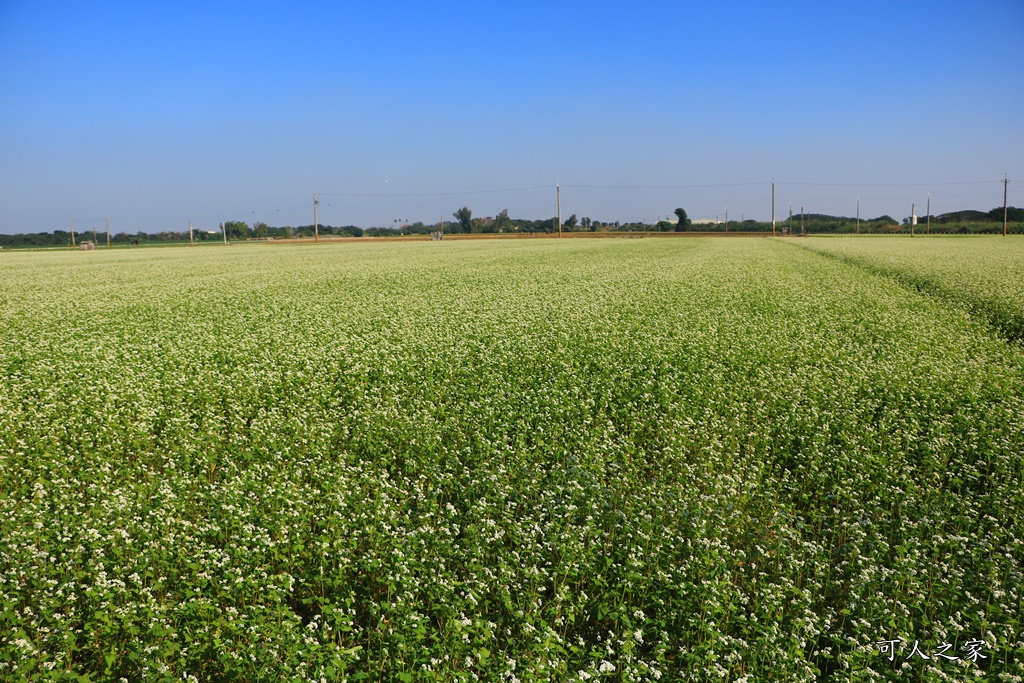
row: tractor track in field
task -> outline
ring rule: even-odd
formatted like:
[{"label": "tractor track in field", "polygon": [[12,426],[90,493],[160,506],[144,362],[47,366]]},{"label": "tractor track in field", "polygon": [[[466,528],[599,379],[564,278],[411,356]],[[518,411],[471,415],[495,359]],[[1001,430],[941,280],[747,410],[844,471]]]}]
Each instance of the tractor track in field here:
[{"label": "tractor track in field", "polygon": [[966,312],[973,318],[983,323],[1008,343],[1021,345],[1024,341],[1024,306],[1017,310],[997,302],[965,298],[934,278],[917,275],[894,268],[879,265],[867,259],[833,253],[806,245],[786,242],[792,246],[838,261],[892,281],[913,290],[919,294]]}]

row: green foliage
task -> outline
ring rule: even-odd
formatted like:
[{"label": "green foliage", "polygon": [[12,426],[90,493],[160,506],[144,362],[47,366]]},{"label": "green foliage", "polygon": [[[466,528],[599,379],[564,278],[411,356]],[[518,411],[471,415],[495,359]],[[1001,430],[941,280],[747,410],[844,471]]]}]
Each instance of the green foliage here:
[{"label": "green foliage", "polygon": [[458,210],[452,215],[459,223],[464,233],[469,233],[473,231],[472,212],[468,207],[464,207]]},{"label": "green foliage", "polygon": [[[1008,222],[1020,223],[1024,223],[1024,208],[1008,206],[1005,211],[1005,216]],[[988,214],[988,219],[997,222],[1002,222],[1004,218],[1004,210],[1001,206],[991,210]]]},{"label": "green foliage", "polygon": [[248,238],[251,234],[248,224],[241,221],[228,221],[223,224],[223,228],[229,240],[243,240]]},{"label": "green foliage", "polygon": [[691,225],[691,221],[688,217],[686,211],[682,208],[677,208],[674,212],[678,220],[676,227],[677,231],[688,231]]},{"label": "green foliage", "polygon": [[[881,271],[912,272],[982,300],[1019,287],[1023,244],[1000,238],[951,239],[958,266],[922,247],[942,240],[820,239],[798,243],[836,247],[838,258],[794,247],[795,240],[697,239],[550,240],[358,243],[283,249],[254,247],[118,251],[3,254],[0,382],[0,680],[261,681],[651,681],[1013,680],[1021,675],[1024,587],[1024,350],[961,305]],[[904,660],[915,639],[927,648],[982,638],[985,661]],[[876,642],[901,639],[895,665],[879,654]]]},{"label": "green foliage", "polygon": [[504,208],[494,220],[494,227],[500,231],[504,231],[511,227],[511,221],[508,210]]}]

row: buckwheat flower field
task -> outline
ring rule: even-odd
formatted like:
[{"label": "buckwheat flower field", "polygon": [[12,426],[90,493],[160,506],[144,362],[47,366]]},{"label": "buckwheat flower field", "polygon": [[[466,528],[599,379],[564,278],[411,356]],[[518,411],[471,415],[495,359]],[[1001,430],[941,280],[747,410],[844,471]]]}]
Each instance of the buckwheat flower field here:
[{"label": "buckwheat flower field", "polygon": [[360,243],[0,254],[0,680],[23,681],[837,681],[1022,681],[1024,676],[1024,350],[1005,320],[1021,319],[1024,241],[1014,239],[656,239]]},{"label": "buckwheat flower field", "polygon": [[1018,246],[1005,240],[969,236],[895,241],[882,237],[865,237],[812,240],[809,247],[898,280],[925,293],[956,304],[987,320],[1007,337],[1019,341],[1024,340],[1024,259]]}]

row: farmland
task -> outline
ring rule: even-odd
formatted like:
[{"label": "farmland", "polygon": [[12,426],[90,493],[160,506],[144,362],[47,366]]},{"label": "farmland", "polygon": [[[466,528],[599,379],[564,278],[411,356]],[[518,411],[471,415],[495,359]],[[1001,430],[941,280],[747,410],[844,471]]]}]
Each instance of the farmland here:
[{"label": "farmland", "polygon": [[924,293],[965,309],[988,321],[1006,336],[1019,341],[1024,339],[1024,261],[1017,243],[996,239],[958,238],[903,240],[894,241],[876,237],[851,239],[814,240],[808,244],[811,248],[895,279]]},{"label": "farmland", "polygon": [[[1014,237],[917,240],[894,238],[615,240],[418,242],[0,254],[0,680],[627,681],[1022,680],[1024,655],[1024,354],[1011,325],[1020,318],[1024,242]],[[876,643],[899,640],[892,662]],[[929,659],[910,656],[915,640]]]}]

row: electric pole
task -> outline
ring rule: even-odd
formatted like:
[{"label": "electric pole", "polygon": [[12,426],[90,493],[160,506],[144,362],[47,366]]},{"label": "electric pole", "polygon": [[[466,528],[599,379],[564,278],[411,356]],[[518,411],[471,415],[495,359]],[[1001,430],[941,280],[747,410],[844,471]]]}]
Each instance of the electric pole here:
[{"label": "electric pole", "polygon": [[911,229],[911,237],[914,238],[915,213],[915,209],[916,205],[912,202],[912,210],[911,215],[909,220]]},{"label": "electric pole", "polygon": [[728,207],[726,207],[725,210],[725,232],[728,232]]},{"label": "electric pole", "polygon": [[107,249],[109,250],[111,247],[110,239],[109,224],[109,215],[107,215],[105,219],[106,223],[106,231]]},{"label": "electric pole", "polygon": [[189,228],[190,242],[190,246],[194,246],[193,230],[192,223],[191,219],[189,219]]},{"label": "electric pole", "polygon": [[75,236],[74,231],[73,220],[72,218],[70,222],[71,238],[71,246],[73,250],[75,247]]},{"label": "electric pole", "polygon": [[930,235],[930,192],[927,197],[926,214],[926,235]]},{"label": "electric pole", "polygon": [[775,182],[773,178],[772,180],[771,188],[772,192],[772,205],[771,209],[772,219],[772,236],[775,237],[776,235],[775,205]]},{"label": "electric pole", "polygon": [[221,222],[220,226],[222,231],[223,241],[223,242],[226,246],[228,243],[226,235],[226,231],[225,224]]},{"label": "electric pole", "polygon": [[556,179],[556,189],[557,211],[558,231],[560,240],[562,237],[562,224],[560,202],[560,186]]},{"label": "electric pole", "polygon": [[801,236],[803,236],[807,233],[805,231],[804,214],[804,208],[805,207],[801,206]]},{"label": "electric pole", "polygon": [[1003,235],[1006,236],[1007,234],[1007,201],[1008,177],[1004,173],[1004,210],[1003,231]]},{"label": "electric pole", "polygon": [[315,238],[315,242],[318,242],[318,203],[317,194],[315,191],[313,194],[314,222]]}]

